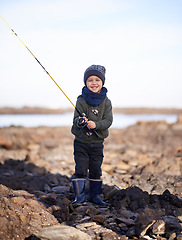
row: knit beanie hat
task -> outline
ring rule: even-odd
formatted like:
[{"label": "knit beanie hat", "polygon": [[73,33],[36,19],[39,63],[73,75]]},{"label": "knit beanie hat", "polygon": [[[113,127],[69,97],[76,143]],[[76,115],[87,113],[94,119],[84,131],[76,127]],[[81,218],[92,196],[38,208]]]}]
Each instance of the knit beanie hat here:
[{"label": "knit beanie hat", "polygon": [[93,75],[99,77],[102,81],[104,86],[105,80],[105,74],[106,70],[104,66],[98,65],[92,65],[86,69],[84,75],[84,82],[86,86],[86,81],[88,78],[89,77]]}]

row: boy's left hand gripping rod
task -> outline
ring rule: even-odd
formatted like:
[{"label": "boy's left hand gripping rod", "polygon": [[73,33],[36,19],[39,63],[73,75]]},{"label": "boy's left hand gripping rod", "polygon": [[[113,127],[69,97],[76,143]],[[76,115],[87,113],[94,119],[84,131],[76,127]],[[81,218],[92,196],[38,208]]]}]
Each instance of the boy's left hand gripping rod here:
[{"label": "boy's left hand gripping rod", "polygon": [[[82,112],[81,114],[81,111],[77,108],[66,94],[62,89],[53,78],[45,68],[40,62],[34,55],[30,50],[15,32],[5,20],[1,15],[0,16],[2,19],[11,30],[16,37],[18,37],[18,38],[26,48],[29,52],[39,64],[43,69],[49,76],[52,80],[57,86],[69,101],[78,113],[80,117],[83,117],[84,116]],[[95,130],[91,130],[98,136],[99,136],[97,132]],[[89,126],[87,124],[87,128],[90,130]]]}]

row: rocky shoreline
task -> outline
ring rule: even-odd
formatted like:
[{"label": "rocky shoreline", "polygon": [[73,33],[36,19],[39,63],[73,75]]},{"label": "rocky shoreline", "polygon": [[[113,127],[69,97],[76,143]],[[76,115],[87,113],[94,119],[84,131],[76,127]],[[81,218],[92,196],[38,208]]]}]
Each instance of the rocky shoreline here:
[{"label": "rocky shoreline", "polygon": [[[122,129],[111,129],[109,138],[105,142],[103,170],[103,181],[102,198],[110,205],[105,208],[96,205],[89,202],[76,208],[71,205],[74,195],[71,184],[71,179],[74,172],[73,149],[72,143],[73,139],[69,127],[42,127],[30,128],[16,127],[0,128],[0,239],[57,239],[99,239],[103,240],[118,239],[182,239],[182,125],[180,121],[174,124],[168,124],[164,122],[139,122],[135,125]],[[85,189],[88,193],[88,181]]]},{"label": "rocky shoreline", "polygon": [[[33,107],[23,106],[25,107],[18,108],[8,107],[4,107],[0,108],[0,114],[60,114],[68,112],[72,112],[75,110],[72,108],[51,108],[37,107]],[[182,113],[182,109],[178,108],[146,108],[142,107],[144,108],[113,108],[113,112],[115,113],[130,114],[172,114],[181,115]]]}]

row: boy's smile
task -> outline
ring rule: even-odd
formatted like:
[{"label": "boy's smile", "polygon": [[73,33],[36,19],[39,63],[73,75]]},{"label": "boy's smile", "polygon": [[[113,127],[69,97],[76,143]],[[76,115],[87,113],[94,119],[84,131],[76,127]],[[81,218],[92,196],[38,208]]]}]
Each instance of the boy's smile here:
[{"label": "boy's smile", "polygon": [[88,79],[86,81],[86,85],[89,90],[95,93],[99,93],[101,91],[103,84],[102,80],[98,77],[93,75],[93,76],[88,77]]}]

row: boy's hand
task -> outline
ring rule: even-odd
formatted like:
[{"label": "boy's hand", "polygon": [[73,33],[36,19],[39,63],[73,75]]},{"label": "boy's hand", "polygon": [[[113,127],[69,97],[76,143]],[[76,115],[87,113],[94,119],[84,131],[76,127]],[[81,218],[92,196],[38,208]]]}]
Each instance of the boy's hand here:
[{"label": "boy's hand", "polygon": [[95,129],[96,127],[96,126],[95,122],[91,121],[87,121],[87,123],[90,129]]},{"label": "boy's hand", "polygon": [[83,117],[78,116],[80,117],[78,118],[82,118],[85,119],[86,122],[89,120],[87,119],[85,114],[83,112]]},{"label": "boy's hand", "polygon": [[[86,118],[86,114],[84,113],[83,112],[83,117],[82,118],[84,118],[86,120],[87,124],[90,129],[95,129],[96,127],[96,126],[95,122],[94,122],[90,120],[90,121]],[[78,117],[80,118],[82,117]]]}]

